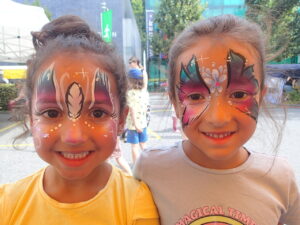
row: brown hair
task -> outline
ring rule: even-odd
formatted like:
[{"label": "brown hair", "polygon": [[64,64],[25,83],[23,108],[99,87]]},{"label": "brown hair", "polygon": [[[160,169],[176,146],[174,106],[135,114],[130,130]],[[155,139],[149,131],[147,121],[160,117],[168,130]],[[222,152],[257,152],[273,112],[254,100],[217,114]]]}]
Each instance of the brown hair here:
[{"label": "brown hair", "polygon": [[27,111],[30,115],[31,111],[32,92],[34,89],[34,76],[36,72],[45,60],[50,57],[55,53],[60,52],[69,52],[73,53],[80,52],[92,53],[99,56],[98,59],[102,66],[115,77],[119,99],[121,113],[126,104],[127,78],[126,80],[125,67],[121,58],[117,53],[114,47],[104,42],[100,36],[96,32],[92,31],[87,23],[78,16],[70,15],[65,16],[62,16],[48,23],[38,32],[32,32],[33,42],[36,52],[28,62],[27,78],[26,83]]},{"label": "brown hair", "polygon": [[129,78],[131,77],[128,78],[129,82],[129,89],[139,89],[139,90],[143,89],[144,85],[144,80],[142,79]]},{"label": "brown hair", "polygon": [[232,15],[219,15],[221,16],[212,17],[204,20],[200,20],[185,29],[173,42],[169,51],[169,74],[168,79],[170,96],[173,98],[175,97],[175,83],[176,65],[178,57],[186,50],[196,43],[199,43],[199,37],[213,35],[217,35],[221,38],[224,34],[225,35],[234,39],[242,42],[247,43],[251,46],[258,52],[259,56],[259,62],[261,63],[262,79],[262,89],[264,86],[264,74],[265,54],[264,39],[260,27],[256,24],[248,21],[239,17]]},{"label": "brown hair", "polygon": [[130,56],[129,62],[136,62],[139,67],[140,65],[140,61],[136,56],[132,56],[131,58]]}]

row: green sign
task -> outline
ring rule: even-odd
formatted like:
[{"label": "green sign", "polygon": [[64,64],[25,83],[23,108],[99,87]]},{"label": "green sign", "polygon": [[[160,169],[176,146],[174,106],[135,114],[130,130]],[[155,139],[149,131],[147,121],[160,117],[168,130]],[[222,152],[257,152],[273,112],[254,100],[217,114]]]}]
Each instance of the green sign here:
[{"label": "green sign", "polygon": [[112,10],[108,10],[101,13],[101,31],[103,40],[107,42],[112,42]]}]

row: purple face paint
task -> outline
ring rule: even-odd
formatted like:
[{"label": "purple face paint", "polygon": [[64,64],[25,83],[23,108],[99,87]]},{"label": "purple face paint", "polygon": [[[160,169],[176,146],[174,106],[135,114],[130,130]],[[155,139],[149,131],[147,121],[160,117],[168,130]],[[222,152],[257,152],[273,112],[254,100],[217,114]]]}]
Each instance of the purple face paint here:
[{"label": "purple face paint", "polygon": [[228,79],[228,86],[227,88],[229,93],[231,93],[230,99],[230,104],[237,109],[253,118],[255,120],[257,120],[259,106],[256,98],[259,91],[259,84],[253,73],[253,65],[245,67],[245,63],[246,61],[245,57],[231,50],[230,51],[227,57]]},{"label": "purple face paint", "polygon": [[36,98],[37,100],[35,106],[35,110],[40,111],[40,105],[44,105],[42,106],[45,107],[53,106],[53,105],[57,106],[56,95],[56,91],[54,83],[54,74],[53,65],[52,65],[44,71],[39,77],[37,82],[36,93]]},{"label": "purple face paint", "polygon": [[94,93],[94,97],[95,101],[94,103],[95,105],[99,104],[103,104],[110,107],[109,113],[112,118],[116,118],[117,116],[115,112],[115,110],[113,106],[113,102],[112,97],[109,91],[110,91],[109,81],[107,75],[104,73],[97,70],[95,76]]},{"label": "purple face paint", "polygon": [[182,118],[182,123],[183,127],[186,126],[194,120],[201,116],[203,112],[204,112],[208,105],[208,100],[210,92],[209,88],[206,85],[201,76],[198,64],[195,56],[193,56],[187,66],[181,65],[180,76],[180,85],[177,87],[178,91],[178,97],[180,101],[184,107]]}]

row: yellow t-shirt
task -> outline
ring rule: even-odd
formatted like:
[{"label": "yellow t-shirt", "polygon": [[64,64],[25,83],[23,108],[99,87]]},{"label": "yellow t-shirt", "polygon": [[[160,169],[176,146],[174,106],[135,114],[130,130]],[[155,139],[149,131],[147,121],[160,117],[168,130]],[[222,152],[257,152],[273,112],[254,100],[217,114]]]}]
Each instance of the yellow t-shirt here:
[{"label": "yellow t-shirt", "polygon": [[150,192],[147,186],[143,183],[136,180],[132,177],[125,174],[115,167],[113,167],[112,173],[105,188],[100,191],[97,195],[88,201],[76,203],[61,203],[51,198],[44,192],[42,182],[45,168],[28,177],[11,184],[0,185],[0,225],[94,225],[158,225],[159,221],[157,211]]}]

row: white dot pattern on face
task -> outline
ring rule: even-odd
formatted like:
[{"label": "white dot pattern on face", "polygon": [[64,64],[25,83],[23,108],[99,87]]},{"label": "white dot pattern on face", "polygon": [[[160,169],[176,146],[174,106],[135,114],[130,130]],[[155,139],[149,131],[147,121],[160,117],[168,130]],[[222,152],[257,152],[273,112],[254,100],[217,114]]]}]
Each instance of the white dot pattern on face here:
[{"label": "white dot pattern on face", "polygon": [[84,124],[90,128],[93,129],[95,129],[95,127],[90,124],[86,121],[84,121]]}]

